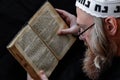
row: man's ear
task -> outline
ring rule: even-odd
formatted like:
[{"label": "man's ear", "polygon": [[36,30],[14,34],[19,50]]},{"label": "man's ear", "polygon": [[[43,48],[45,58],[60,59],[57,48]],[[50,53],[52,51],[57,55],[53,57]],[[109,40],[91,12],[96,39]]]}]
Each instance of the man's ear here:
[{"label": "man's ear", "polygon": [[117,25],[117,20],[113,17],[107,17],[106,19],[105,17],[106,28],[106,32],[107,30],[108,34],[113,35],[115,35],[117,31],[118,23]]}]

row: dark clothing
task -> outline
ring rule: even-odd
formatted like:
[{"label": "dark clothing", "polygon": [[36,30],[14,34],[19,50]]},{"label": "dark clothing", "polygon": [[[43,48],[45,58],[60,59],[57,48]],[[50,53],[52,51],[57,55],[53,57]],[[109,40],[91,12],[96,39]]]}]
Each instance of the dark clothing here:
[{"label": "dark clothing", "polygon": [[38,0],[34,0],[34,3],[33,0],[0,0],[0,27],[1,25],[0,34],[0,80],[26,80],[26,72],[20,65],[12,56],[8,51],[6,48],[7,45],[10,41],[21,28],[25,23],[25,22],[29,20],[29,19],[40,6],[43,2],[43,1]]},{"label": "dark clothing", "polygon": [[115,57],[114,59],[113,57],[112,65],[110,68],[106,68],[108,69],[104,71],[100,77],[100,79],[98,80],[120,80],[120,57]]}]

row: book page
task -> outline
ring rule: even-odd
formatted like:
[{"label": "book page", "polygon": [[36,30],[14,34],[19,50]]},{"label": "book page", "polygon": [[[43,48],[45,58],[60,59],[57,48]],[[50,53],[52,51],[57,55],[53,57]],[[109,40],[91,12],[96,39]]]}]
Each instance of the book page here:
[{"label": "book page", "polygon": [[58,30],[62,29],[63,28],[67,28],[68,26],[66,24],[61,18],[52,6],[48,3],[46,3],[31,19],[28,23],[30,26],[35,32],[45,43],[47,45],[57,58],[59,61],[62,58],[71,46],[74,43],[75,39],[73,36],[69,35],[60,36],[57,34]]},{"label": "book page", "polygon": [[15,43],[16,48],[18,49],[22,56],[23,54],[24,58],[28,61],[26,62],[30,62],[28,63],[31,64],[31,65],[36,72],[37,74],[40,70],[44,70],[47,75],[47,76],[51,76],[50,75],[58,63],[58,60],[56,58],[46,46],[40,39],[36,34],[37,33],[34,33],[32,29],[27,25],[24,29],[22,33],[21,31],[22,34],[19,34]]},{"label": "book page", "polygon": [[39,80],[38,72],[41,70],[44,70],[47,76],[51,76],[50,75],[53,71],[57,65],[60,59],[64,58],[63,57],[67,52],[75,41],[76,39],[71,35],[65,35],[60,36],[57,34],[58,30],[65,28],[69,28],[68,27],[66,24],[55,10],[49,2],[46,2],[34,15],[30,20],[27,25],[22,28],[12,41],[8,44],[7,48],[10,52],[26,70],[34,79],[35,80]]}]

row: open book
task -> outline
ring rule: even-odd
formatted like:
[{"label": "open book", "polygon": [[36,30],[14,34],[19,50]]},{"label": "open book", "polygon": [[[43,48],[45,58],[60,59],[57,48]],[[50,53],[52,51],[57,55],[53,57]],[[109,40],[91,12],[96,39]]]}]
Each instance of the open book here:
[{"label": "open book", "polygon": [[67,52],[73,44],[74,43],[76,39],[71,35],[63,35],[61,36],[57,34],[58,30],[63,29],[61,28],[66,28],[68,27],[64,21],[59,15],[53,7],[47,0],[42,7],[38,10],[28,22],[15,36],[11,42],[7,45],[7,48],[10,52],[15,58],[23,67],[31,76],[34,80],[39,80],[41,79],[38,74],[38,73],[40,70],[44,70],[47,76],[51,76],[50,75],[53,71],[57,65],[58,63],[63,57]]}]

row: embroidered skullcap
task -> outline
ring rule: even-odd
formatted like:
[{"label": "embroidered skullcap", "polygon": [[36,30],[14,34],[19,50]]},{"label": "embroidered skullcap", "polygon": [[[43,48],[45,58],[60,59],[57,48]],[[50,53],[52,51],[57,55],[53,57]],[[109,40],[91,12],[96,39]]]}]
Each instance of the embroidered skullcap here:
[{"label": "embroidered skullcap", "polygon": [[120,17],[120,0],[76,0],[76,4],[75,2],[76,7],[77,7],[90,14],[93,16],[105,18],[105,17],[112,16],[118,18],[116,17]]}]

